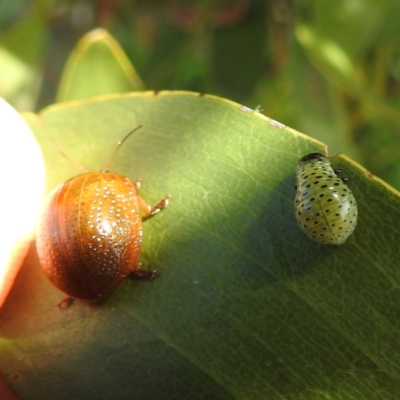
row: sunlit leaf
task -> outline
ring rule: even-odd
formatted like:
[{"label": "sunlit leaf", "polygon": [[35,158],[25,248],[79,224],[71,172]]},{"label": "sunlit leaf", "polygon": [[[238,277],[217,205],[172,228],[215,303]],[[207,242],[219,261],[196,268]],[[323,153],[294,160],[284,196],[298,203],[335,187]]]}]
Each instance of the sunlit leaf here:
[{"label": "sunlit leaf", "polygon": [[38,117],[28,119],[44,150],[49,176],[49,188],[79,172],[50,146],[55,143],[74,160],[91,170],[101,170],[107,162],[117,141],[137,124],[145,125],[121,147],[112,170],[143,181],[141,195],[152,205],[168,193],[172,195],[170,206],[144,225],[142,266],[160,271],[162,277],[152,282],[128,280],[101,306],[91,307],[79,301],[65,311],[56,307],[64,295],[50,284],[40,268],[33,248],[0,315],[0,368],[6,379],[23,399],[47,398],[160,399],[389,399],[398,397],[400,366],[396,350],[400,347],[400,332],[398,247],[400,231],[393,222],[400,219],[399,194],[344,156],[332,161],[348,179],[359,206],[359,223],[354,233],[343,246],[320,245],[309,240],[299,229],[294,216],[295,168],[300,157],[311,152],[323,151],[323,145],[244,107],[220,98],[180,92],[163,92],[157,95],[149,92],[62,104],[46,109]]}]

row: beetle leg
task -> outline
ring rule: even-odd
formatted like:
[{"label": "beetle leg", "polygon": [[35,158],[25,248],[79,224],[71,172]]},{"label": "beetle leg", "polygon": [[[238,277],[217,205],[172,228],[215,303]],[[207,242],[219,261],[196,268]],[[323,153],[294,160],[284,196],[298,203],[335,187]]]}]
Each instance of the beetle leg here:
[{"label": "beetle leg", "polygon": [[172,197],[169,195],[167,195],[155,206],[152,208],[150,212],[150,216],[154,215],[159,212],[163,209],[169,204],[169,199]]},{"label": "beetle leg", "polygon": [[160,274],[156,271],[138,269],[134,271],[132,271],[132,274],[140,278],[151,280],[158,277],[159,275]]},{"label": "beetle leg", "polygon": [[65,309],[71,306],[75,300],[73,297],[69,296],[68,296],[59,303],[58,306],[61,309]]},{"label": "beetle leg", "polygon": [[138,200],[139,206],[146,215],[142,220],[146,220],[150,218],[161,211],[164,208],[168,205],[169,201],[170,195],[165,196],[157,205],[152,208],[145,202],[145,200],[138,195]]},{"label": "beetle leg", "polygon": [[141,196],[137,195],[137,199],[138,201],[139,207],[147,216],[150,215],[151,211],[151,208]]}]

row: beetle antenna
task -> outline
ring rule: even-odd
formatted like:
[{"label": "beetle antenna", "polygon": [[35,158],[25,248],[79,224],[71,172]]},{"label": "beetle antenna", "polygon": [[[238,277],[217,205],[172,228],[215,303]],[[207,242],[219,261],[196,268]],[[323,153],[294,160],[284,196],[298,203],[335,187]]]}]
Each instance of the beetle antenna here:
[{"label": "beetle antenna", "polygon": [[61,148],[54,144],[53,145],[53,146],[55,149],[57,151],[72,165],[79,169],[80,170],[84,172],[88,172],[86,169],[75,161],[73,160],[62,151]]},{"label": "beetle antenna", "polygon": [[116,147],[107,165],[103,171],[101,172],[109,172],[110,168],[119,149],[122,145],[134,132],[143,127],[143,125],[138,125],[140,126],[135,127],[132,131],[128,132],[123,139],[118,142]]}]

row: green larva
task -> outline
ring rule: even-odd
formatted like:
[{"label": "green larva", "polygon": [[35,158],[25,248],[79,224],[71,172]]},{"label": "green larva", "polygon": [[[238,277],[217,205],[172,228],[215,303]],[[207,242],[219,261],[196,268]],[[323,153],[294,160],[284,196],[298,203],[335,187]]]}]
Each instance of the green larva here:
[{"label": "green larva", "polygon": [[300,159],[297,168],[297,193],[295,199],[296,218],[301,228],[306,235],[317,242],[325,244],[339,245],[344,243],[354,230],[357,224],[358,210],[356,201],[353,194],[343,180],[338,177],[326,157],[318,153],[312,153]]}]

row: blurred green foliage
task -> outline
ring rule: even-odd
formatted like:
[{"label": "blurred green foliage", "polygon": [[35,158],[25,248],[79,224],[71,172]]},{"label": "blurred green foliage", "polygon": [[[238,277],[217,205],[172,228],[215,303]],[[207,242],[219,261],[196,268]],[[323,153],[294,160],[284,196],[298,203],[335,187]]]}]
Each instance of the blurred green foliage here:
[{"label": "blurred green foliage", "polygon": [[357,1],[339,0],[333,3],[325,0],[304,1],[300,0],[180,0],[104,0],[100,1],[2,0],[0,4],[0,94],[21,110],[37,110],[54,102],[65,62],[79,39],[84,34],[96,27],[106,28],[123,48],[147,89],[191,90],[224,96],[253,108],[259,106],[266,115],[327,143],[331,155],[342,151],[355,159],[371,171],[400,189],[400,114],[398,110],[400,67],[400,26],[398,22],[399,2],[395,0],[376,1],[372,0]]}]

